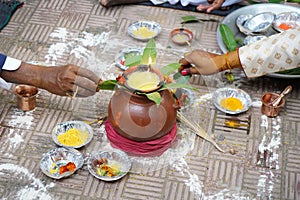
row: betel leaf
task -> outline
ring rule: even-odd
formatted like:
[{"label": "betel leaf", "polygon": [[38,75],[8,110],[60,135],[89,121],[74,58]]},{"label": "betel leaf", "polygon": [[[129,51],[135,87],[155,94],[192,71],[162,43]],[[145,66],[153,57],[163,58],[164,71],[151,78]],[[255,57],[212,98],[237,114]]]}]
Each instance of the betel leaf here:
[{"label": "betel leaf", "polygon": [[184,16],[183,15],[181,24],[194,22],[198,22],[199,20],[194,16]]},{"label": "betel leaf", "polygon": [[164,75],[168,76],[177,70],[180,66],[180,64],[178,63],[172,63],[168,65],[161,68],[160,70],[163,74]]},{"label": "betel leaf", "polygon": [[174,74],[173,77],[173,79],[177,82],[175,83],[183,84],[187,83],[190,78],[190,76],[182,76],[181,73],[178,72]]},{"label": "betel leaf", "polygon": [[275,72],[279,74],[292,75],[300,75],[300,67],[298,68],[296,68],[283,71],[279,72]]},{"label": "betel leaf", "polygon": [[141,64],[146,65],[148,65],[152,63],[156,63],[156,47],[154,39],[153,38],[151,39],[147,42],[146,46],[143,51],[141,62]]},{"label": "betel leaf", "polygon": [[115,80],[109,80],[102,82],[102,84],[98,85],[99,89],[102,90],[114,90],[117,85],[117,81]]},{"label": "betel leaf", "polygon": [[137,66],[137,65],[141,64],[142,55],[133,55],[125,59],[125,61],[124,65],[129,67],[133,66]]},{"label": "betel leaf", "polygon": [[157,105],[161,105],[160,104],[162,100],[162,98],[159,92],[154,92],[150,93],[145,93],[145,95],[146,95],[148,99],[154,101]]},{"label": "betel leaf", "polygon": [[193,90],[198,91],[198,89],[192,86],[187,84],[175,83],[167,83],[169,84],[164,84],[162,88],[159,90],[170,89],[184,88]]},{"label": "betel leaf", "polygon": [[232,51],[236,50],[237,46],[237,45],[234,35],[232,31],[229,27],[228,25],[224,24],[220,24],[219,28],[222,39],[222,40],[224,43],[228,51]]}]

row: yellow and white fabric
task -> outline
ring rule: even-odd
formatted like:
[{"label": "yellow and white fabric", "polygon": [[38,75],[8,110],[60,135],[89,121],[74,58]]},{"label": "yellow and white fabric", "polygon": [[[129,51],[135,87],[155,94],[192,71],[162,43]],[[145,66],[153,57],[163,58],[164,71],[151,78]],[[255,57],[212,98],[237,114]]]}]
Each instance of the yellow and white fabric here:
[{"label": "yellow and white fabric", "polygon": [[248,78],[261,76],[275,72],[282,71],[298,67],[300,67],[300,28],[298,29],[291,29],[279,34],[273,35],[269,37],[246,46],[239,48],[239,57],[243,68],[245,73]]}]

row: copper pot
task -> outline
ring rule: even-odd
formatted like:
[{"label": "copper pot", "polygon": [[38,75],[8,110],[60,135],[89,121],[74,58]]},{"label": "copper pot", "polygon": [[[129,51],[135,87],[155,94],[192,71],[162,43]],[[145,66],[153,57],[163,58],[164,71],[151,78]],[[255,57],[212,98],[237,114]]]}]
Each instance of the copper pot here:
[{"label": "copper pot", "polygon": [[263,114],[269,117],[275,117],[279,115],[281,107],[283,107],[285,103],[285,99],[281,99],[281,100],[277,106],[273,106],[272,103],[272,102],[280,95],[275,93],[269,92],[268,92],[264,94],[261,99],[262,103],[262,105],[261,110]]},{"label": "copper pot", "polygon": [[38,88],[28,85],[17,85],[15,88],[14,92],[17,97],[18,101],[18,108],[24,111],[28,111],[33,110],[36,106],[36,96],[38,93]]},{"label": "copper pot", "polygon": [[[162,98],[160,105],[158,105],[153,101],[148,99],[145,95],[140,93],[136,93],[130,88],[118,88],[115,92],[110,101],[108,108],[108,118],[117,133],[129,139],[136,141],[148,141],[160,138],[169,132],[174,126],[176,122],[177,111],[180,107],[176,102],[172,94],[169,90],[165,90],[159,91]],[[130,68],[130,73],[138,69],[138,67]],[[126,78],[122,80],[125,81],[124,85],[126,86]],[[158,87],[153,90],[158,91],[159,87]],[[127,77],[128,71],[124,73]],[[155,71],[153,73],[159,73],[161,72]],[[159,75],[160,78],[164,76]]]}]

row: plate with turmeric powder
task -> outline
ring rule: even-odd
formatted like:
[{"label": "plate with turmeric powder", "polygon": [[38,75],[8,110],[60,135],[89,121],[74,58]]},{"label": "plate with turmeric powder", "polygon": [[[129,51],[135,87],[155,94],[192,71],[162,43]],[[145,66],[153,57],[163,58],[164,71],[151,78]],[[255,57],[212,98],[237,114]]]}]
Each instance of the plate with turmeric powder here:
[{"label": "plate with turmeric powder", "polygon": [[54,141],[57,145],[69,148],[79,148],[84,146],[89,143],[92,139],[93,135],[93,130],[90,125],[82,121],[65,121],[67,122],[58,123],[52,131],[52,137]]},{"label": "plate with turmeric powder", "polygon": [[70,176],[70,175],[74,174],[77,170],[83,166],[84,160],[82,154],[78,151],[74,149],[69,149],[62,147],[60,147],[52,150],[44,154],[40,162],[40,168],[44,174],[50,177],[55,179],[59,179]]},{"label": "plate with turmeric powder", "polygon": [[245,112],[251,107],[252,103],[251,97],[244,90],[236,88],[220,88],[215,91],[213,95],[213,102],[214,104],[219,110],[229,114],[238,114],[244,112]]},{"label": "plate with turmeric powder", "polygon": [[151,38],[155,38],[161,31],[161,27],[157,22],[151,21],[137,21],[133,23],[128,27],[128,34],[132,37],[138,40],[145,41],[147,41],[151,39]]}]

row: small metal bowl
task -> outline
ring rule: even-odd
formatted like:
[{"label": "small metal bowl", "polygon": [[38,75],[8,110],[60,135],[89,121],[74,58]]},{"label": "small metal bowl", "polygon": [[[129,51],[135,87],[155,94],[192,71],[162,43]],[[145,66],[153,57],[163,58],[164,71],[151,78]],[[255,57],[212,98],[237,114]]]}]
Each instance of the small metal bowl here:
[{"label": "small metal bowl", "polygon": [[17,85],[14,90],[14,94],[17,96],[18,108],[24,111],[28,111],[33,110],[36,106],[36,97],[38,93],[38,88],[33,86],[27,85]]},{"label": "small metal bowl", "polygon": [[[216,107],[219,110],[229,114],[238,114],[240,113],[245,112],[251,107],[252,103],[252,101],[248,93],[247,94],[244,90],[233,88],[220,88],[214,92],[212,99],[213,99],[213,103]],[[230,97],[234,97],[240,100],[242,104],[242,108],[243,109],[234,111],[226,109],[222,106],[221,105],[221,100],[222,100]]]},{"label": "small metal bowl", "polygon": [[172,30],[170,34],[170,37],[173,43],[180,45],[188,45],[193,38],[193,33],[189,29],[181,28],[177,28],[173,30]]},{"label": "small metal bowl", "polygon": [[253,16],[253,17],[247,20],[244,25],[245,28],[252,31],[253,32],[260,33],[265,32],[271,27],[273,22],[275,18],[275,16],[273,13],[269,12],[264,12]]},{"label": "small metal bowl", "polygon": [[[69,149],[61,147],[62,148],[57,148],[52,150],[47,153],[44,154],[40,162],[40,168],[43,173],[48,176],[54,179],[59,179],[70,176],[76,172],[76,170],[80,169],[83,165],[84,161],[82,154],[78,151],[74,149]],[[74,171],[68,171],[61,174],[59,172],[61,167],[66,165],[70,162],[74,163],[76,167]]]},{"label": "small metal bowl", "polygon": [[[145,41],[147,41],[151,39],[151,38],[155,38],[161,31],[161,26],[157,23],[153,21],[139,21],[132,23],[128,28],[128,34],[132,37],[138,40]],[[145,30],[141,31],[139,30],[143,29]],[[144,35],[142,34],[139,33],[144,33]]]},{"label": "small metal bowl", "polygon": [[[58,123],[52,131],[52,136],[53,140],[58,146],[62,146],[68,148],[79,148],[84,146],[90,142],[92,140],[93,136],[93,131],[91,127],[91,126],[84,122],[80,121],[66,121],[68,122]],[[68,146],[63,144],[58,141],[58,136],[61,134],[63,134],[71,128],[75,128],[82,132],[83,134],[87,133],[88,135],[87,139],[82,144],[75,146]]]},{"label": "small metal bowl", "polygon": [[[125,152],[115,149],[113,150],[103,151],[99,151],[91,155],[88,159],[87,166],[90,173],[97,178],[104,181],[114,181],[120,179],[126,175],[129,171],[131,167],[131,162],[128,156]],[[106,160],[108,166],[113,166],[118,167],[118,169],[120,173],[118,175],[114,176],[102,175],[98,173],[100,169],[100,164],[98,163],[104,161],[102,160]]]},{"label": "small metal bowl", "polygon": [[268,36],[262,35],[258,35],[254,36],[248,35],[249,36],[245,37],[243,41],[244,45],[246,45],[251,44],[255,42],[263,39],[267,37]]},{"label": "small metal bowl", "polygon": [[142,55],[143,51],[143,49],[141,48],[127,48],[125,49],[124,49],[118,52],[118,53],[115,57],[115,63],[114,65],[118,67],[122,70],[126,70],[128,67],[129,66],[125,66],[125,62],[126,58],[130,56],[131,55]]},{"label": "small metal bowl", "polygon": [[246,14],[244,15],[239,15],[236,20],[236,24],[239,30],[246,35],[251,35],[252,33],[252,31],[245,28],[244,25],[246,21],[253,17],[254,16],[250,14]]},{"label": "small metal bowl", "polygon": [[300,27],[300,14],[296,12],[286,12],[278,14],[277,14],[274,21],[273,22],[273,27],[276,31],[281,32],[282,32],[288,29]]}]

